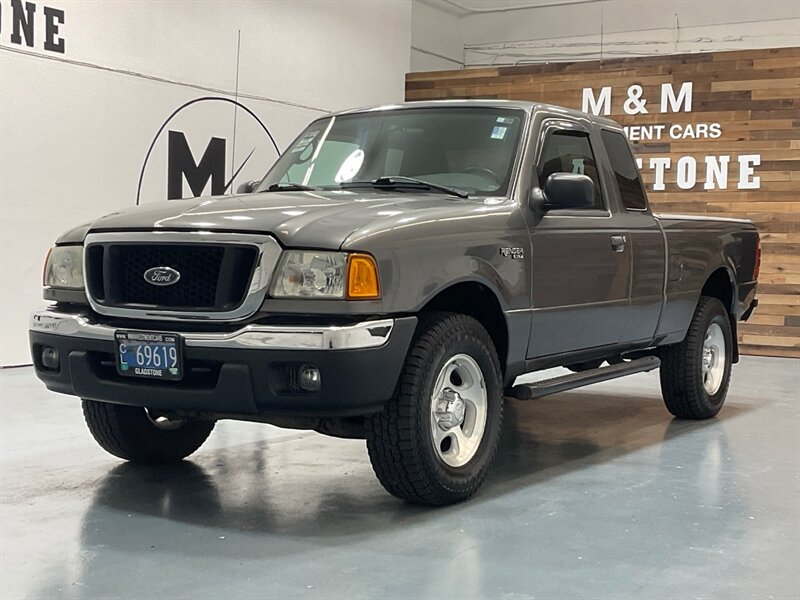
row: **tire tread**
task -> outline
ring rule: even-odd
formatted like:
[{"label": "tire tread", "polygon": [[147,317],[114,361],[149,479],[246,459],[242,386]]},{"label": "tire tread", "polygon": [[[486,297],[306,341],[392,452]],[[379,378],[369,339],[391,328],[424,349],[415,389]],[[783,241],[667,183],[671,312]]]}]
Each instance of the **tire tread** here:
[{"label": "tire tread", "polygon": [[[707,326],[715,313],[727,314],[723,305],[717,298],[702,296],[699,301],[685,338],[682,342],[665,347],[662,351],[660,373],[660,379],[663,399],[667,408],[674,416],[689,419],[706,419],[714,416],[720,410],[722,403],[716,406],[711,406],[708,401],[708,397],[704,390],[701,376],[697,366],[702,359],[703,344]],[[730,378],[730,365],[717,394],[721,393],[723,398],[727,392]]]},{"label": "tire tread", "polygon": [[160,463],[177,462],[193,453],[205,442],[216,424],[212,421],[193,420],[178,430],[163,431],[156,428],[147,418],[142,408],[114,404],[83,399],[82,404],[84,418],[94,439],[104,450],[117,457],[134,462],[147,463]]},{"label": "tire tread", "polygon": [[[410,349],[392,401],[388,402],[383,411],[366,419],[367,447],[372,464],[379,481],[388,492],[411,503],[427,505],[443,505],[466,499],[474,494],[480,486],[497,451],[498,439],[493,440],[486,466],[480,474],[472,480],[466,489],[448,489],[434,480],[417,441],[424,433],[422,428],[428,426],[424,415],[419,415],[419,396],[432,368],[431,359],[438,341],[445,335],[451,337],[469,335],[475,335],[489,352],[496,372],[500,373],[499,360],[490,336],[476,320],[463,314],[437,312],[424,315],[418,327],[418,334]],[[502,428],[502,396],[498,388],[496,396],[500,399],[500,428]]]}]

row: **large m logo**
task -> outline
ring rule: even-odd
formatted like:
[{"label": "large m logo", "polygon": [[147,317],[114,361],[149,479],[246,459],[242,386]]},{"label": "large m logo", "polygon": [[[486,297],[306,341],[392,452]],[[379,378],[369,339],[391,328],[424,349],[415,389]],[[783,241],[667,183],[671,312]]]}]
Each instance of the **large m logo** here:
[{"label": "large m logo", "polygon": [[[236,100],[223,97],[201,97],[186,102],[173,111],[158,129],[144,157],[136,190],[136,204],[140,205],[145,197],[149,201],[160,201],[164,199],[164,167],[160,161],[166,156],[166,198],[170,200],[210,195],[217,196],[232,192],[238,176],[251,180],[263,177],[263,171],[280,153],[272,135],[256,113]],[[159,163],[148,170],[149,160],[154,154],[159,157]],[[233,119],[233,128],[227,118],[238,114],[240,119]],[[190,145],[190,140],[194,146],[194,153]]]},{"label": "large m logo", "polygon": [[199,162],[196,162],[183,132],[170,130],[168,137],[168,169],[167,196],[169,200],[183,198],[183,179],[185,178],[194,197],[201,196],[207,184],[211,179],[211,195],[219,195],[225,193],[227,185],[225,177],[226,139],[212,137]]}]

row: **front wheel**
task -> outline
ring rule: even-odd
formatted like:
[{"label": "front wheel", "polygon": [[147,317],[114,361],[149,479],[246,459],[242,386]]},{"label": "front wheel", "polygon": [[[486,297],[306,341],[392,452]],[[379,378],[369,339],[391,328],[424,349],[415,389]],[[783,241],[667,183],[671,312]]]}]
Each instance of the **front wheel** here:
[{"label": "front wheel", "polygon": [[197,450],[209,436],[214,427],[214,421],[194,419],[170,418],[166,415],[155,410],[88,400],[83,399],[82,404],[85,421],[96,442],[110,454],[129,461],[149,464],[178,462]]},{"label": "front wheel", "polygon": [[674,416],[690,419],[705,419],[715,416],[723,406],[730,381],[733,344],[730,319],[724,306],[719,299],[702,296],[699,302],[685,338],[683,342],[664,348],[660,373],[662,395],[667,408]]},{"label": "front wheel", "polygon": [[429,316],[420,324],[417,336],[410,349],[394,397],[379,414],[367,418],[367,447],[373,468],[382,485],[392,494],[411,503],[430,505],[446,505],[465,500],[475,493],[484,480],[497,449],[502,421],[502,376],[496,350],[486,330],[473,318],[461,314],[439,313]]}]

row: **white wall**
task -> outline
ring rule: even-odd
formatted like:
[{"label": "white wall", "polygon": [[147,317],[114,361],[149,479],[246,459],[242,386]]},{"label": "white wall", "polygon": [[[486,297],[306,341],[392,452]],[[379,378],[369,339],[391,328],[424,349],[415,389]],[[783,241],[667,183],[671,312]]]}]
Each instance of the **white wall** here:
[{"label": "white wall", "polygon": [[427,4],[418,0],[414,0],[412,5],[411,56],[411,72],[459,69],[462,68],[464,55],[464,36],[460,17],[437,6]]},{"label": "white wall", "polygon": [[[410,57],[411,6],[409,0],[357,1],[239,1],[231,2],[120,0],[102,2],[56,0],[36,1],[33,47],[13,42],[12,0],[0,0],[0,274],[0,365],[30,363],[27,346],[27,322],[30,311],[41,304],[41,265],[48,247],[62,230],[135,203],[138,179],[146,153],[159,127],[178,106],[202,96],[233,98],[237,83],[237,37],[241,29],[240,64],[238,76],[239,100],[258,115],[282,150],[307,122],[329,110],[401,100]],[[212,136],[226,139],[228,155],[239,162],[252,148],[257,150],[236,182],[261,176],[277,155],[253,120],[243,110],[222,102],[205,102],[180,114],[168,127],[184,132],[197,161]],[[161,136],[143,176],[142,202],[166,200],[166,143]],[[64,54],[44,50],[44,5],[64,9],[65,21],[58,30],[66,45]],[[237,123],[235,148],[233,132],[234,111]],[[227,179],[234,170],[233,164],[225,170]]]},{"label": "white wall", "polygon": [[[441,35],[447,38],[450,48],[457,44],[452,35],[459,32],[464,47],[463,60],[466,67],[498,66],[553,61],[561,62],[711,51],[794,46],[800,44],[800,3],[796,0],[547,0],[414,0],[414,45],[422,49],[435,48]],[[432,18],[429,23],[437,26],[423,28],[420,23],[431,10],[437,10],[460,22],[460,27],[442,25],[442,18]],[[412,70],[462,68],[458,65],[447,66],[442,62],[430,64],[412,59]]]}]

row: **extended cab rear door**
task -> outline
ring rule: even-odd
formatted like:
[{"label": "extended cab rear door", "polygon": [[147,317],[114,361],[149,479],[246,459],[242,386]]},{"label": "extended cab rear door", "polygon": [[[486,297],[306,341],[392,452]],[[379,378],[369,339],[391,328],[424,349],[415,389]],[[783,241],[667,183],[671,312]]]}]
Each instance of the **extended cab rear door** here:
[{"label": "extended cab rear door", "polygon": [[595,208],[579,209],[550,209],[531,227],[532,249],[532,326],[528,352],[529,359],[619,344],[625,329],[631,282],[631,253],[625,241],[626,231],[617,211],[605,191],[609,183],[609,173],[599,165],[596,148],[602,144],[593,128],[582,120],[559,116],[544,119],[539,128],[533,185],[541,188],[550,174],[557,172],[582,173],[595,182]]},{"label": "extended cab rear door", "polygon": [[631,304],[621,342],[630,345],[646,344],[653,339],[662,309],[666,260],[665,236],[650,210],[646,193],[641,176],[626,138],[621,130],[603,127],[599,130],[603,148],[597,150],[604,153],[603,164],[610,168],[612,183],[608,188],[608,193],[613,196],[619,209],[617,221],[625,234],[632,264]]}]

